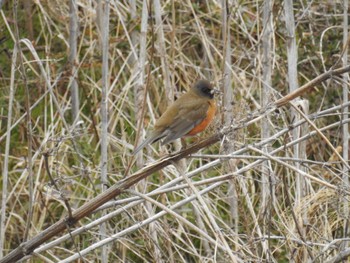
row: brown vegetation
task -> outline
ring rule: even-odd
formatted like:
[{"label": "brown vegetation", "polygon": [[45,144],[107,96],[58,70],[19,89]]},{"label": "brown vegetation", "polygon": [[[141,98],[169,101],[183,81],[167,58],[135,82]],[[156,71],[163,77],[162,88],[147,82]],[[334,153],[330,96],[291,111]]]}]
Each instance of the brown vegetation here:
[{"label": "brown vegetation", "polygon": [[[1,173],[0,262],[9,262],[25,257],[30,262],[208,262],[340,262],[350,255],[349,241],[348,116],[348,1],[197,1],[159,0],[94,2],[90,1],[25,1],[8,1],[2,5],[0,49],[0,133]],[[199,78],[209,79],[224,93],[216,99],[219,105],[217,117],[212,125],[197,138],[187,138],[185,150],[179,141],[162,147],[156,143],[132,157],[133,146],[143,138],[169,104]]]}]

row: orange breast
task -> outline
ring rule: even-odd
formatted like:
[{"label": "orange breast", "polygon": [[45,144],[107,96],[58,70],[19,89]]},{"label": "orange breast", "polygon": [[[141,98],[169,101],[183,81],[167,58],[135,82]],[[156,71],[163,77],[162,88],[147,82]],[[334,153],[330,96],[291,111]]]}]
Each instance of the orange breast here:
[{"label": "orange breast", "polygon": [[199,124],[190,131],[187,135],[189,135],[191,136],[201,132],[206,129],[206,127],[210,124],[214,117],[216,112],[216,105],[214,100],[212,100],[208,102],[210,104],[208,109],[206,118]]}]

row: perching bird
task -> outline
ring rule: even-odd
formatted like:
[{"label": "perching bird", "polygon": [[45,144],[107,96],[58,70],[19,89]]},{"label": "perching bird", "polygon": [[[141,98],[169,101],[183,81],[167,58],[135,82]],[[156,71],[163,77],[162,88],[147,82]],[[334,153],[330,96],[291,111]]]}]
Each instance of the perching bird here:
[{"label": "perching bird", "polygon": [[163,145],[182,137],[187,136],[192,136],[204,130],[212,121],[216,112],[216,104],[214,98],[214,94],[216,91],[208,80],[198,80],[189,91],[184,94],[170,106],[167,109],[163,114],[156,122],[154,129],[142,143],[134,150],[133,154],[135,154],[148,145],[160,140]]}]

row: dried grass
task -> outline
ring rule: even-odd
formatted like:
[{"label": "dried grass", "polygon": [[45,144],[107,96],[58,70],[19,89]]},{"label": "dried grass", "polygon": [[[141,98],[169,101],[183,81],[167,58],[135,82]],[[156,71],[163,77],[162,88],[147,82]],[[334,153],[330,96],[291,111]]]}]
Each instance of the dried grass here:
[{"label": "dried grass", "polygon": [[[33,238],[59,220],[68,216],[67,203],[73,211],[101,193],[101,143],[107,136],[102,136],[101,111],[102,85],[107,84],[108,135],[107,160],[108,187],[179,147],[179,143],[163,147],[155,143],[134,159],[131,153],[136,141],[142,140],[169,103],[199,78],[207,78],[234,97],[218,97],[219,111],[214,124],[199,137],[204,138],[228,125],[238,123],[257,111],[264,117],[227,136],[220,142],[180,162],[167,166],[119,196],[117,200],[110,201],[51,241],[44,244],[27,257],[28,262],[96,262],[102,259],[101,252],[103,247],[105,262],[176,262],[339,262],[339,254],[346,260],[349,241],[348,162],[342,127],[348,123],[348,102],[342,98],[341,86],[348,95],[348,78],[333,77],[302,96],[309,104],[308,114],[301,106],[291,116],[290,104],[275,112],[269,112],[262,103],[263,86],[271,91],[266,101],[271,102],[288,93],[287,34],[282,3],[274,2],[272,8],[272,48],[263,53],[264,25],[262,15],[263,2],[227,1],[227,11],[223,12],[220,1],[110,1],[109,27],[108,69],[103,60],[103,12],[96,2],[77,1],[78,23],[77,62],[74,66],[79,94],[79,122],[73,125],[70,89],[74,80],[69,62],[69,1],[27,1],[33,16],[28,17],[21,6],[8,1],[2,6],[0,27],[6,39],[1,42],[0,136],[2,201],[0,256],[4,256],[24,242]],[[297,69],[299,85],[303,85],[329,69],[345,66],[343,48],[343,1],[294,2],[294,14],[298,62]],[[263,81],[264,55],[271,63],[271,85]],[[16,26],[18,24],[21,53],[15,53]],[[32,130],[28,130],[26,99],[29,100]],[[31,147],[32,179],[28,170],[28,147]],[[307,129],[297,137],[292,130],[302,126]],[[30,197],[33,201],[32,216],[28,217]],[[32,141],[29,145],[27,133],[31,133]],[[29,89],[29,99],[25,91],[26,82]],[[195,138],[186,140],[188,144],[196,142]],[[263,121],[268,132],[261,131]],[[295,155],[296,149],[303,149],[300,155]],[[53,180],[49,178],[45,155],[48,168]],[[99,232],[102,223],[106,228]],[[15,10],[18,18],[14,24]]]}]

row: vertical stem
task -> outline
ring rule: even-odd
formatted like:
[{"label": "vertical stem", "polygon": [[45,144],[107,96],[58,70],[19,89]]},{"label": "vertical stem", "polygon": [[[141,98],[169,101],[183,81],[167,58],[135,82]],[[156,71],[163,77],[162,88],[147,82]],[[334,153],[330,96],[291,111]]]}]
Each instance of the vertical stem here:
[{"label": "vertical stem", "polygon": [[28,148],[27,159],[28,183],[29,200],[28,207],[28,212],[26,222],[26,228],[24,234],[23,240],[25,241],[28,239],[30,227],[31,225],[33,213],[34,191],[34,182],[32,166],[32,128],[30,102],[30,94],[27,80],[26,73],[24,66],[23,56],[20,44],[19,31],[17,21],[18,23],[18,1],[15,1],[14,7],[15,35],[16,42],[15,44],[19,53],[19,69],[22,80],[24,84],[26,97],[25,100],[25,106],[27,114],[26,116],[27,128],[27,144]]},{"label": "vertical stem", "polygon": [[[101,190],[104,191],[107,189],[108,181],[107,177],[108,161],[107,157],[108,145],[108,94],[109,80],[108,76],[109,68],[108,60],[109,48],[109,1],[104,1],[104,5],[102,5],[103,12],[102,21],[101,33],[102,53],[102,84],[101,91],[102,89],[101,106],[101,169]],[[101,262],[106,263],[108,262],[107,246],[102,246]],[[106,234],[106,226],[104,222],[100,227],[100,232],[101,238],[105,238]]]},{"label": "vertical stem", "polygon": [[[299,88],[298,81],[297,64],[298,58],[298,54],[295,35],[295,25],[293,7],[293,0],[285,0],[284,3],[285,18],[287,35],[286,34],[287,44],[288,77],[289,88],[289,92],[292,92]],[[307,193],[307,180],[302,174],[296,173],[296,186],[294,207],[299,207],[302,199]],[[293,157],[296,159],[306,159],[306,142],[303,141],[293,146]],[[304,225],[308,220],[306,212],[299,217],[295,217],[298,233],[304,241],[305,230]],[[292,134],[292,140],[297,140],[308,132],[308,124],[304,124],[293,129]],[[311,251],[304,246],[299,251],[299,257],[304,261],[308,261],[308,255],[312,258]],[[307,114],[309,109],[309,104],[307,100],[299,100],[300,110]],[[291,118],[294,123],[298,122],[301,118],[300,114],[292,107]],[[296,161],[295,166],[298,170],[305,171],[305,168]],[[295,209],[292,206],[291,209]]]},{"label": "vertical stem", "polygon": [[[136,22],[137,18],[137,11],[136,4],[136,0],[129,0],[130,8],[130,16],[133,23]],[[137,30],[134,28],[131,32],[131,41],[133,46],[132,49],[136,51],[136,47],[139,42],[139,39]],[[130,58],[130,64],[132,68],[138,60],[137,55],[135,52],[132,52],[132,54]]]},{"label": "vertical stem", "polygon": [[72,112],[72,121],[74,124],[78,120],[79,112],[79,101],[78,84],[76,78],[77,50],[78,23],[77,16],[77,5],[76,0],[70,0],[69,3],[70,12],[69,37],[69,59],[68,57],[69,64],[71,84],[70,87],[71,94]]},{"label": "vertical stem", "polygon": [[11,130],[12,112],[14,96],[14,88],[15,76],[17,56],[17,45],[15,45],[13,50],[12,59],[10,83],[9,103],[8,107],[6,140],[4,156],[2,176],[2,197],[1,208],[0,231],[0,258],[4,257],[3,256],[4,245],[5,237],[5,233],[6,211],[6,203],[8,191],[7,186],[8,188],[8,166],[10,146],[11,134]]},{"label": "vertical stem", "polygon": [[[344,9],[343,18],[343,45],[344,47],[342,59],[343,67],[347,66],[348,54],[348,43],[349,39],[348,30],[348,9],[349,5],[348,0],[344,0],[343,5],[344,3],[343,11]],[[349,147],[349,127],[347,122],[342,125],[343,141],[343,147],[342,156],[344,160],[348,162],[349,156],[348,157]],[[349,74],[345,73],[343,76],[343,102],[344,104],[348,103],[349,89]],[[346,165],[343,165],[343,177],[344,187],[349,187],[349,171]],[[349,219],[345,219],[344,226],[344,237],[348,237],[349,233]],[[349,205],[346,197],[344,200],[344,215],[349,215]],[[343,108],[343,114],[342,118],[345,120],[349,118],[348,110],[349,112],[349,107],[347,106]],[[344,242],[344,249],[347,247],[349,242]]]},{"label": "vertical stem", "polygon": [[[271,88],[272,61],[271,57],[272,51],[272,32],[273,28],[272,17],[272,0],[265,0],[263,7],[263,24],[262,47],[263,48],[262,61],[262,107],[266,107],[270,100]],[[269,223],[268,226],[271,222],[271,207],[272,195],[271,191],[273,191],[270,179],[270,165],[269,161],[265,161],[262,166],[262,197],[261,208],[268,213],[266,213],[266,217]],[[266,117],[262,122],[262,127],[261,134],[262,140],[269,137],[271,133],[270,128],[268,117]],[[266,241],[262,241],[262,246],[268,262],[271,256],[270,251],[266,245]],[[269,152],[268,146],[263,147],[264,152]],[[270,233],[270,226],[267,230],[269,237]],[[269,246],[271,242],[267,241]]]},{"label": "vertical stem", "polygon": [[168,103],[172,103],[174,99],[174,90],[172,86],[171,87],[170,74],[167,59],[165,41],[163,29],[163,27],[161,15],[161,8],[160,1],[158,0],[154,0],[154,8],[155,16],[156,28],[157,36],[158,50],[161,60],[161,65],[163,76],[165,92],[167,97],[167,101]]},{"label": "vertical stem", "polygon": [[[171,72],[174,72],[175,70],[175,57],[176,51],[177,51],[175,46],[176,32],[176,23],[177,25],[178,21],[176,21],[176,15],[175,0],[171,0],[171,4],[172,22],[171,40],[171,44],[170,53],[171,51],[170,60],[170,68]],[[175,78],[172,78],[171,86],[174,87],[175,82]]]},{"label": "vertical stem", "polygon": [[[295,32],[293,6],[293,0],[285,0],[284,5],[287,35],[286,37],[287,41],[287,52],[288,70],[288,74],[289,92],[292,92],[298,88],[297,67],[297,59],[298,55],[297,50],[295,38]],[[297,173],[296,178],[296,188],[295,205],[298,206],[303,195],[303,179],[301,175]],[[300,144],[295,144],[293,147],[293,157],[297,159],[300,158]],[[300,137],[300,127],[296,127],[292,132],[294,141]],[[291,114],[291,119],[295,122],[299,121],[300,117],[296,111],[293,108]],[[296,161],[296,167],[300,170],[300,163]]]},{"label": "vertical stem", "polygon": [[[232,76],[231,65],[232,65],[231,52],[231,36],[230,23],[229,4],[227,0],[222,0],[222,37],[224,45],[223,56],[223,94],[224,92],[223,101],[224,111],[223,118],[224,126],[227,127],[232,124],[233,118],[232,118],[234,109],[233,108]],[[239,221],[238,204],[236,188],[235,180],[229,180],[229,202],[232,221],[232,227],[237,234],[238,232],[238,223]],[[237,160],[230,160],[226,166],[227,172],[233,172],[237,169],[236,164]],[[233,142],[229,140],[226,149],[228,153],[234,151]],[[238,243],[238,238],[236,238],[234,243]]]},{"label": "vertical stem", "polygon": [[285,0],[284,2],[285,18],[287,34],[286,39],[287,37],[287,50],[288,72],[288,76],[289,88],[290,92],[292,92],[298,88],[297,65],[298,55],[296,42],[295,35],[295,25],[293,7],[293,0]]},{"label": "vertical stem", "polygon": [[231,57],[231,39],[229,22],[228,5],[227,0],[222,0],[222,18],[223,22],[222,35],[224,46],[224,64],[223,68],[224,76],[223,75],[224,95],[223,97],[224,101],[224,110],[225,108],[224,117],[224,125],[227,126],[231,124],[232,118],[232,103],[233,97],[232,99],[233,94],[232,89],[232,79],[231,66],[232,62]]},{"label": "vertical stem", "polygon": [[[138,59],[137,70],[138,76],[135,88],[135,105],[137,125],[137,135],[139,135],[142,130],[143,126],[143,118],[145,110],[146,105],[145,105],[147,93],[146,95],[146,87],[145,83],[146,71],[145,67],[147,62],[147,41],[148,19],[148,11],[147,0],[143,0],[142,12],[141,19],[141,26],[139,43],[140,47],[139,55]],[[136,157],[136,163],[138,167],[141,167],[143,162],[142,151]],[[140,141],[143,139],[137,138],[143,136],[136,136],[136,141]]]}]

